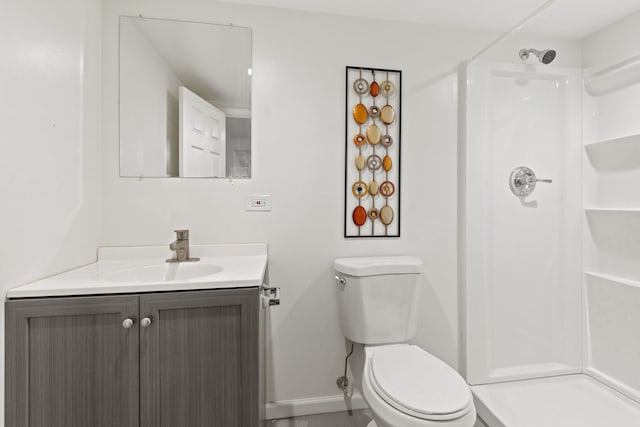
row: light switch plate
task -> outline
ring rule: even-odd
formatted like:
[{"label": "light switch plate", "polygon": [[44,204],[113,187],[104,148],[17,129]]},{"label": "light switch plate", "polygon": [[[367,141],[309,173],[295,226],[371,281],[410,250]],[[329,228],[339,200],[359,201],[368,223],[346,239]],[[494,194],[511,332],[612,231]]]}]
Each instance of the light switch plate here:
[{"label": "light switch plate", "polygon": [[271,211],[271,195],[248,195],[246,199],[246,211]]}]

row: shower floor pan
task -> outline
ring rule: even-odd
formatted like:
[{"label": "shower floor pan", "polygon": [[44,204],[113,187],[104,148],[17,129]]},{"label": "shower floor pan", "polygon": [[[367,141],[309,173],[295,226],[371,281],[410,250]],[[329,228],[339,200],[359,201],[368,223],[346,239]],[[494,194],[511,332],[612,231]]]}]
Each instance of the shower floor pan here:
[{"label": "shower floor pan", "polygon": [[[619,393],[586,375],[577,374],[537,379],[471,386],[478,415],[487,427],[640,427],[640,404]],[[483,426],[482,422],[477,425]]]}]

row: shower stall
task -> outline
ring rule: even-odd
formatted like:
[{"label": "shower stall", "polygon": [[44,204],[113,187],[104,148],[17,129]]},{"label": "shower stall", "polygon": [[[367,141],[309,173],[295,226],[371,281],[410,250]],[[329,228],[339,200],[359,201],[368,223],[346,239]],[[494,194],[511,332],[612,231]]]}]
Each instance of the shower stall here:
[{"label": "shower stall", "polygon": [[640,426],[640,330],[640,192],[640,120],[635,118],[640,110],[640,57],[599,72],[577,68],[566,68],[531,60],[517,64],[470,60],[459,69],[460,118],[459,183],[461,369],[473,390],[481,426],[499,427],[560,426],[565,427]]},{"label": "shower stall", "polygon": [[[581,74],[578,70],[540,65],[475,62],[466,66],[466,142],[465,149],[464,206],[466,301],[466,376],[470,385],[580,372],[581,368],[581,312],[580,308],[581,268]],[[551,182],[536,182],[534,188],[524,186],[516,195],[512,189],[522,167]]]}]

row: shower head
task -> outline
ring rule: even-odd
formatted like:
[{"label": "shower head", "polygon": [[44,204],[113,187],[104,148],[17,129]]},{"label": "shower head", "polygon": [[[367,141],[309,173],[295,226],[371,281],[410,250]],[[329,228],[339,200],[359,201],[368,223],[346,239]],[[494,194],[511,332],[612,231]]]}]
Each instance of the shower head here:
[{"label": "shower head", "polygon": [[521,49],[519,53],[520,59],[524,61],[528,59],[531,52],[538,58],[541,63],[545,64],[549,64],[555,59],[556,55],[556,51],[552,49],[547,49],[542,51],[534,49]]}]

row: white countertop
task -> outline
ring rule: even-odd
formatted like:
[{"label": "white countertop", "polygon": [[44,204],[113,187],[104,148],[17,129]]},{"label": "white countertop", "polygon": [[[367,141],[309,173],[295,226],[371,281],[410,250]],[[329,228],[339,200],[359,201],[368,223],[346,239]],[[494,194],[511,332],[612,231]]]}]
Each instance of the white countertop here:
[{"label": "white countertop", "polygon": [[[267,265],[267,248],[265,243],[252,244],[204,245],[191,245],[190,256],[201,258],[197,263],[165,263],[166,259],[174,257],[168,246],[116,247],[99,248],[97,262],[63,273],[43,279],[8,290],[6,295],[8,299],[38,297],[133,293],[166,291],[257,287],[263,283]],[[221,271],[184,280],[123,281],[112,279],[122,271],[150,266],[154,268],[163,268],[165,266],[174,270],[194,266],[215,266]]]}]

